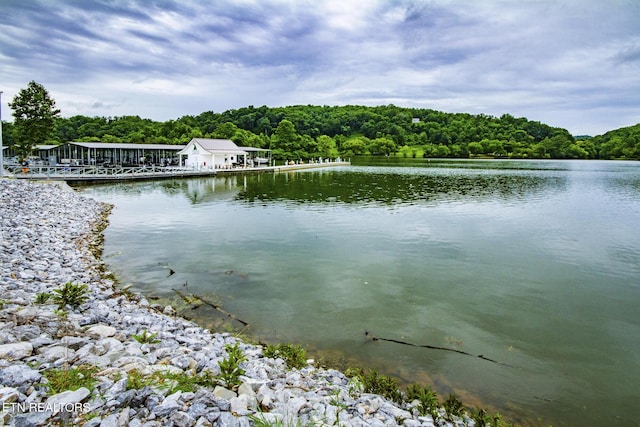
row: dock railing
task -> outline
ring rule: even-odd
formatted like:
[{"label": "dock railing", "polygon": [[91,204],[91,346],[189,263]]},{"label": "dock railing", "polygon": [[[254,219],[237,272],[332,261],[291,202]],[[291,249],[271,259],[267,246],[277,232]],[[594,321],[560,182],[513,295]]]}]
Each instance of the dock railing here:
[{"label": "dock railing", "polygon": [[238,166],[224,169],[145,165],[133,166],[82,166],[60,165],[53,166],[45,165],[35,165],[23,166],[14,164],[5,166],[5,175],[12,176],[19,179],[44,179],[74,181],[125,180],[138,179],[146,179],[179,177],[210,176],[219,174],[253,172],[273,172],[290,171],[302,169],[321,168],[333,166],[341,166],[350,165],[350,161],[335,160],[335,161],[299,163],[291,163],[284,165],[260,166]]},{"label": "dock railing", "polygon": [[144,166],[115,166],[111,167],[95,166],[48,166],[44,165],[24,166],[5,166],[7,172],[17,178],[42,179],[51,179],[78,180],[85,179],[89,180],[108,179],[121,179],[141,177],[170,176],[179,176],[196,172],[192,168],[178,167]]}]

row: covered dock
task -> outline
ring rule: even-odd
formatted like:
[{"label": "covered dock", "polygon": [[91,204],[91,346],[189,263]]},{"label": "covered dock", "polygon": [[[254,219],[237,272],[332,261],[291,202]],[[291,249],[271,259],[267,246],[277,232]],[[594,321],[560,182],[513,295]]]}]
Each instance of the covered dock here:
[{"label": "covered dock", "polygon": [[185,147],[184,145],[154,144],[120,143],[85,142],[70,142],[58,146],[54,146],[47,151],[47,156],[44,160],[51,166],[62,165],[85,166],[127,166],[150,165],[166,166],[179,164],[177,153]]}]

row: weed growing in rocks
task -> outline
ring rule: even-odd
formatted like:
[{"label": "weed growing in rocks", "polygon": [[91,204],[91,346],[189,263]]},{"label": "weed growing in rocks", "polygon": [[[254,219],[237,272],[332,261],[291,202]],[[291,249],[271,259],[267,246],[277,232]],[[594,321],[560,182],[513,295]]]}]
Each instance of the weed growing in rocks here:
[{"label": "weed growing in rocks", "polygon": [[399,403],[403,403],[403,396],[396,379],[388,376],[380,375],[377,370],[371,369],[366,372],[361,368],[351,368],[347,370],[346,375],[352,377],[357,378],[362,384],[364,392],[378,394],[383,396],[392,401]]},{"label": "weed growing in rocks", "polygon": [[277,345],[268,345],[264,348],[263,353],[265,357],[276,358],[282,358],[289,368],[304,368],[307,364],[307,358],[305,349],[298,345],[281,343]]},{"label": "weed growing in rocks", "polygon": [[232,346],[228,344],[224,347],[227,353],[227,358],[223,359],[219,364],[220,370],[220,377],[227,388],[231,388],[239,386],[241,382],[240,380],[240,376],[245,374],[245,370],[240,367],[240,363],[241,363],[247,360],[245,356],[239,348],[237,342]]},{"label": "weed growing in rocks", "polygon": [[437,410],[440,406],[437,394],[427,385],[421,386],[417,384],[412,384],[407,389],[405,395],[408,402],[418,401],[419,403],[417,408],[421,415],[430,415],[435,419],[439,418]]},{"label": "weed growing in rocks", "polygon": [[170,395],[178,391],[187,392],[195,392],[198,386],[213,388],[217,384],[217,380],[208,370],[199,375],[194,375],[187,372],[176,373],[168,372],[156,372],[153,377],[157,380],[161,387],[164,386],[168,388]]},{"label": "weed growing in rocks", "polygon": [[126,390],[138,390],[150,385],[154,384],[154,380],[149,376],[145,376],[143,373],[136,369],[135,369],[127,373],[127,379]]},{"label": "weed growing in rocks", "polygon": [[132,339],[133,338],[141,344],[154,344],[162,342],[158,339],[156,339],[157,333],[149,333],[146,329],[141,333],[132,335]]},{"label": "weed growing in rocks", "polygon": [[52,294],[46,292],[43,292],[36,294],[35,304],[46,304],[52,296]]},{"label": "weed growing in rocks", "polygon": [[127,375],[127,390],[138,390],[148,386],[155,386],[167,390],[170,395],[178,391],[187,392],[195,392],[198,386],[213,388],[219,383],[218,378],[213,375],[208,369],[197,375],[187,372],[176,373],[163,371],[160,371],[147,375],[138,370],[132,370]]},{"label": "weed growing in rocks", "polygon": [[443,405],[447,413],[449,420],[452,421],[454,416],[459,417],[464,413],[465,409],[462,403],[459,399],[455,394],[451,393],[445,401]]},{"label": "weed growing in rocks", "polygon": [[312,427],[316,425],[316,424],[310,422],[304,425],[300,420],[292,421],[285,421],[280,419],[270,420],[263,414],[258,415],[260,416],[252,415],[248,417],[252,422],[255,427]]},{"label": "weed growing in rocks", "polygon": [[54,312],[54,313],[58,318],[60,322],[65,322],[68,318],[68,313],[66,310],[62,309],[56,309]]},{"label": "weed growing in rocks", "polygon": [[74,391],[84,387],[91,391],[97,382],[95,375],[99,370],[96,366],[84,365],[80,367],[56,369],[48,369],[43,373],[48,382],[49,391],[50,395],[56,394],[65,391]]},{"label": "weed growing in rocks", "polygon": [[85,284],[79,284],[67,282],[60,288],[53,290],[53,299],[54,303],[58,304],[59,309],[64,309],[67,305],[76,308],[88,300],[88,286]]},{"label": "weed growing in rocks", "polygon": [[486,409],[478,408],[472,412],[471,417],[475,422],[476,427],[507,427],[512,426],[515,424],[507,422],[503,422],[502,417],[499,413],[494,414],[490,414]]}]

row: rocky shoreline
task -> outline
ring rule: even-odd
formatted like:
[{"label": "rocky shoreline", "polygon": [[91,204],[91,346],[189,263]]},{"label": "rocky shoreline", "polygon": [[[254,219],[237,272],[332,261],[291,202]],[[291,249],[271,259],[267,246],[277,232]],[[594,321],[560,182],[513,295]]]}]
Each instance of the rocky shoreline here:
[{"label": "rocky shoreline", "polygon": [[[98,255],[110,207],[56,185],[0,178],[0,402],[2,406],[0,425],[20,426],[67,425],[104,426],[238,426],[261,425],[296,426],[395,426],[475,425],[466,417],[447,421],[419,415],[416,404],[400,405],[375,394],[363,393],[355,382],[336,370],[317,368],[309,364],[301,369],[289,369],[283,359],[266,357],[261,346],[246,343],[227,333],[213,333],[175,315],[173,308],[153,306],[143,297],[118,288],[105,272]],[[176,386],[186,379],[217,378],[229,368],[232,346],[241,352],[239,385],[197,383],[190,388]],[[55,304],[39,296],[53,294],[67,283],[88,285],[87,299],[76,306]],[[78,375],[77,384],[90,377],[89,385],[72,390],[52,390],[52,372]]]}]

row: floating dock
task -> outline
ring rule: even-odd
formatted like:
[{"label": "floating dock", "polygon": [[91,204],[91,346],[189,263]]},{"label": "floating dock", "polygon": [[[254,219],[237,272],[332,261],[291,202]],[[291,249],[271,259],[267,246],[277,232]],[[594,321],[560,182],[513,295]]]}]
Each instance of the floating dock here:
[{"label": "floating dock", "polygon": [[24,168],[20,166],[5,167],[5,174],[18,179],[45,180],[61,180],[69,182],[92,182],[117,181],[167,179],[194,177],[202,177],[232,174],[268,172],[281,172],[342,166],[349,166],[351,161],[333,161],[318,163],[303,163],[284,165],[211,169],[198,169],[179,167],[142,166],[130,167],[62,166],[31,166]]}]

